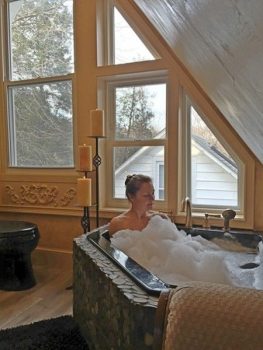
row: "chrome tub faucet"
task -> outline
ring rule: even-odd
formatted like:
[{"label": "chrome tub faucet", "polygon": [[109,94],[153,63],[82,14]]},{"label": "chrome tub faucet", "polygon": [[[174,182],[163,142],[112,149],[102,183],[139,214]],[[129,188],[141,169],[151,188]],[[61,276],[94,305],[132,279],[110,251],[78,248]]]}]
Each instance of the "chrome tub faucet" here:
[{"label": "chrome tub faucet", "polygon": [[189,197],[185,197],[185,198],[182,203],[182,210],[186,212],[186,216],[185,227],[188,228],[192,228],[192,208],[191,201]]},{"label": "chrome tub faucet", "polygon": [[224,232],[228,232],[230,231],[230,227],[229,224],[230,220],[235,218],[236,214],[237,213],[233,210],[231,209],[227,209],[222,212],[222,216],[224,219],[224,226],[223,228]]}]

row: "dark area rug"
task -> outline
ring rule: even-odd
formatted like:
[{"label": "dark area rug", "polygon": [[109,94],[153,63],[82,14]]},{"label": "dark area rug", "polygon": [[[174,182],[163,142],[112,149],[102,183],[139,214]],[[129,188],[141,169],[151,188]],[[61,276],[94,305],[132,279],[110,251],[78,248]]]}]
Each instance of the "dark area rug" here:
[{"label": "dark area rug", "polygon": [[36,322],[31,324],[8,329],[0,331],[0,350],[7,350],[55,350],[59,349],[68,350],[88,350],[88,347],[78,328],[72,316],[62,316],[57,318]]}]

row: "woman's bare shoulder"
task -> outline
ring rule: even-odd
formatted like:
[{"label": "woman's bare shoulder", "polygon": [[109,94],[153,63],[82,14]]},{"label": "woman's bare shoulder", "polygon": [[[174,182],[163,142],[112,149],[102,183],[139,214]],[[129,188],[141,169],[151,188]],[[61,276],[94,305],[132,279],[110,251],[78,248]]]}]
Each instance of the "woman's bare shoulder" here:
[{"label": "woman's bare shoulder", "polygon": [[109,226],[109,232],[110,236],[111,236],[118,231],[122,230],[127,228],[127,212],[125,212],[111,219]]}]

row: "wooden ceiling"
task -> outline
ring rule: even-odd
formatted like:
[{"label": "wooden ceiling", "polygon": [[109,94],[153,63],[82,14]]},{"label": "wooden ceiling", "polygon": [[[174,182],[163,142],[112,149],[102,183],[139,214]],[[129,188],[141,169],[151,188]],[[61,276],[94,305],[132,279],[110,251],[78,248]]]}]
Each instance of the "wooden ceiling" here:
[{"label": "wooden ceiling", "polygon": [[263,163],[263,0],[142,0],[133,0],[149,19],[193,76],[259,160]]}]

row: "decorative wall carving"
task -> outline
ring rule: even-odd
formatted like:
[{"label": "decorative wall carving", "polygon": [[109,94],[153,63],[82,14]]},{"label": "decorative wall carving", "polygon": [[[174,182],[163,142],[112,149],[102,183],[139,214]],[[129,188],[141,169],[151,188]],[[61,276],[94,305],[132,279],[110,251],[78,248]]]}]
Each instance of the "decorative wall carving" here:
[{"label": "decorative wall carving", "polygon": [[31,184],[29,185],[21,185],[19,189],[15,189],[15,188],[9,185],[5,185],[5,190],[8,196],[11,203],[16,204],[22,205],[26,204],[33,205],[39,205],[43,206],[43,205],[56,207],[60,206],[64,207],[69,205],[76,195],[76,191],[74,188],[70,188],[61,194],[57,186],[50,186],[43,184]]}]

